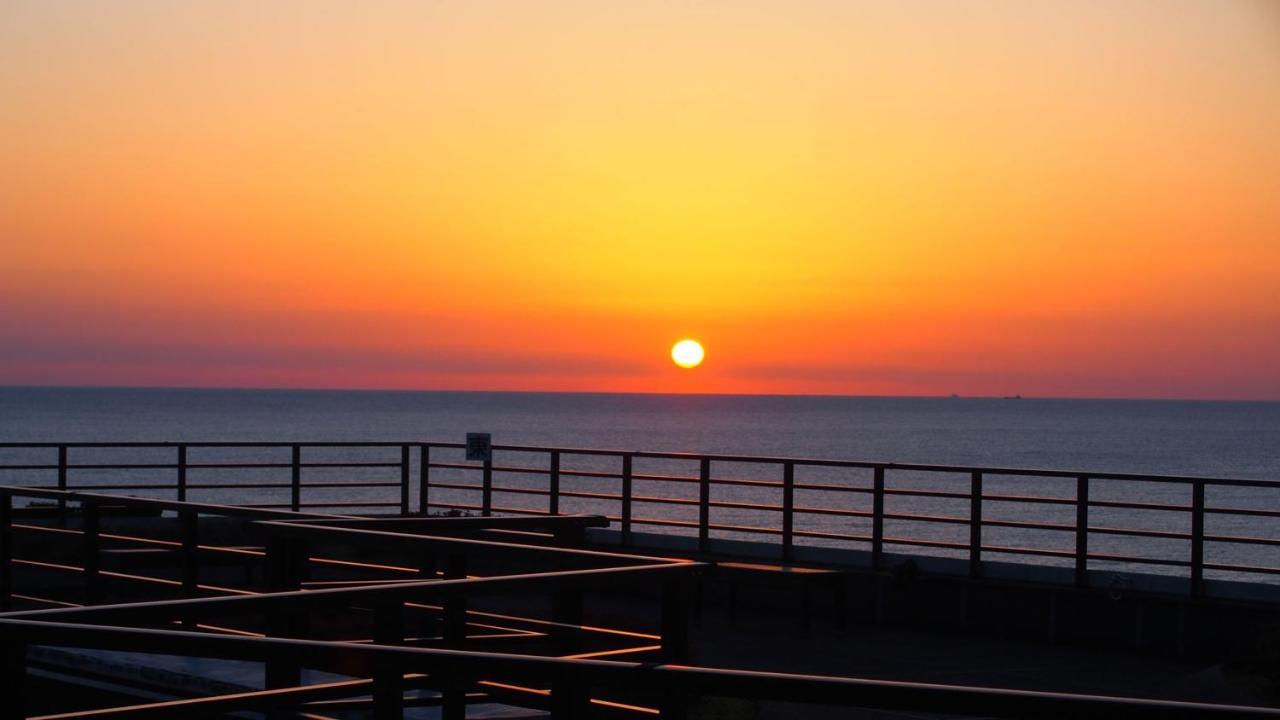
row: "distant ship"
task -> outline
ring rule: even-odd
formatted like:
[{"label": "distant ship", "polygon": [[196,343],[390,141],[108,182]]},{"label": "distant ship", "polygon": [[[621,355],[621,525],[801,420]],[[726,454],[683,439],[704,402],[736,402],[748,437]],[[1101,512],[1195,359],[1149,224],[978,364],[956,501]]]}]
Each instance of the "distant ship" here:
[{"label": "distant ship", "polygon": [[1016,394],[1012,396],[1005,396],[1001,399],[1010,400],[1021,400],[1022,396],[1020,394]]}]

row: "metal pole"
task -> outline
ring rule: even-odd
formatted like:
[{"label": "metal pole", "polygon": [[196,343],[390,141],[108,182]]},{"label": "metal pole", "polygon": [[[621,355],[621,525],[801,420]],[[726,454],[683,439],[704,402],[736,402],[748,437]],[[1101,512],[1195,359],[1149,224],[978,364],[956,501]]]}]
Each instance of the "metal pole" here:
[{"label": "metal pole", "polygon": [[292,511],[296,512],[300,511],[301,489],[301,446],[296,444],[292,446],[291,477],[291,499],[290,506]]},{"label": "metal pole", "polygon": [[981,545],[982,515],[982,473],[974,470],[971,474],[970,542],[969,553],[969,574],[973,579],[981,576]]},{"label": "metal pole", "polygon": [[1204,566],[1205,504],[1205,483],[1197,480],[1193,485],[1191,547],[1191,596],[1196,597],[1202,596],[1204,591]]},{"label": "metal pole", "polygon": [[100,521],[99,508],[95,502],[82,502],[83,524],[83,552],[84,596],[86,605],[92,605],[100,603],[103,595],[101,584],[100,569]]},{"label": "metal pole", "polygon": [[884,565],[884,555],[883,551],[884,539],[884,532],[885,468],[877,465],[874,469],[873,484],[872,536],[872,563],[874,569],[881,569]]},{"label": "metal pole", "polygon": [[483,464],[482,493],[482,516],[490,516],[492,513],[492,493],[493,489],[492,480],[492,450],[485,459]]},{"label": "metal pole", "polygon": [[709,535],[710,515],[710,458],[702,457],[700,464],[700,487],[699,510],[699,551],[705,553],[709,551],[710,541]]},{"label": "metal pole", "polygon": [[400,489],[401,493],[400,502],[400,515],[409,515],[410,499],[410,446],[404,444],[401,448],[400,467]]},{"label": "metal pole", "polygon": [[785,462],[783,470],[783,493],[782,526],[783,559],[788,561],[792,559],[794,550],[794,462]]},{"label": "metal pole", "polygon": [[419,511],[421,515],[427,515],[429,510],[429,479],[430,457],[430,444],[422,444],[420,448],[419,473]]},{"label": "metal pole", "polygon": [[[68,484],[68,447],[61,444],[58,448],[57,466],[57,488],[61,491],[66,491]],[[65,499],[59,499],[58,504],[61,521],[65,523],[67,507]]]},{"label": "metal pole", "polygon": [[632,509],[632,467],[633,459],[630,454],[624,454],[622,460],[621,519],[621,533],[623,545],[629,545],[631,541]]},{"label": "metal pole", "polygon": [[[393,662],[376,662],[374,672],[373,699],[375,720],[387,720],[403,717],[404,678],[401,668]],[[374,643],[381,645],[401,645],[404,639],[404,606],[401,601],[380,603],[375,609]]]},{"label": "metal pole", "polygon": [[1077,478],[1076,505],[1075,583],[1077,587],[1088,587],[1088,547],[1089,499],[1090,481],[1088,476],[1081,475]]},{"label": "metal pole", "polygon": [[561,456],[559,450],[553,450],[551,453],[549,476],[549,511],[551,515],[559,515],[560,489],[560,470]]},{"label": "metal pole", "polygon": [[185,502],[187,499],[187,449],[186,445],[179,445],[177,449],[177,498],[179,502]]}]

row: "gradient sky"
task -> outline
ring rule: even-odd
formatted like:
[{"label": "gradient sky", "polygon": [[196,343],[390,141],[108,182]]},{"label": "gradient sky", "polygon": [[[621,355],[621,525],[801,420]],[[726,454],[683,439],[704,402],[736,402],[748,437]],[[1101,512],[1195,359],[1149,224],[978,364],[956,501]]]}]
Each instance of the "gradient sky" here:
[{"label": "gradient sky", "polygon": [[[0,384],[56,384],[894,394],[966,394],[1280,399],[1280,6],[1270,0],[957,2],[815,0],[660,2],[170,2],[8,0],[0,5]],[[693,372],[674,368],[667,351],[685,335],[704,341],[708,361]]]}]

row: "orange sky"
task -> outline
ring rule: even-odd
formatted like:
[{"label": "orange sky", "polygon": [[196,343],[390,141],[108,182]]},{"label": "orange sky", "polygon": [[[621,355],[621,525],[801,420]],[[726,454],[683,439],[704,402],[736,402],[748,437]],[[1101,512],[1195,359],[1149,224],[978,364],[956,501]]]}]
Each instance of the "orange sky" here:
[{"label": "orange sky", "polygon": [[[1273,2],[998,2],[826,1],[262,3],[8,0],[0,15],[0,384],[172,385],[876,394],[983,394],[1280,399],[1280,11]],[[669,345],[688,335],[707,345],[707,363],[689,372],[670,364]]]}]

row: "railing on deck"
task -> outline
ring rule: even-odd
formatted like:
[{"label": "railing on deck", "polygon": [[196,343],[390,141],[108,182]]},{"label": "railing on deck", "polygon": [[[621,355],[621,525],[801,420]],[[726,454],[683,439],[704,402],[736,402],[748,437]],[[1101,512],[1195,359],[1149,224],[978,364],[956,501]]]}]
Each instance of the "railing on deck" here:
[{"label": "railing on deck", "polygon": [[[194,442],[186,443],[2,443],[0,450],[52,453],[55,461],[0,464],[0,484],[12,483],[11,472],[44,473],[57,481],[42,486],[60,489],[173,491],[179,501],[196,492],[288,491],[288,502],[260,503],[255,506],[294,510],[386,507],[404,514],[448,510],[480,513],[558,514],[566,504],[596,503],[620,530],[623,544],[630,544],[637,526],[696,535],[699,551],[710,552],[713,539],[727,535],[773,538],[782,558],[793,559],[799,546],[837,542],[867,550],[872,566],[883,567],[888,548],[924,548],[965,557],[971,576],[982,576],[985,562],[995,557],[1047,558],[1072,567],[1075,584],[1088,585],[1090,563],[1172,568],[1185,574],[1190,595],[1205,593],[1205,572],[1233,573],[1245,579],[1280,575],[1280,567],[1260,562],[1225,562],[1206,559],[1206,546],[1280,548],[1280,540],[1265,524],[1280,519],[1280,510],[1206,503],[1207,490],[1278,490],[1280,484],[1257,480],[990,467],[952,466],[822,459],[497,445],[492,460],[482,463],[461,461],[461,442]],[[1101,538],[1177,541],[1187,546],[1176,558],[1099,549]],[[75,482],[89,471],[172,471],[172,482]],[[1057,495],[991,490],[992,478],[1053,479],[1066,484]],[[1182,491],[1186,501],[1160,502],[1120,498],[1106,491],[1127,483]],[[171,452],[171,459],[147,462],[76,461],[76,455],[97,450]],[[997,530],[1055,533],[1066,542],[1056,547],[993,542],[989,536]],[[191,475],[245,470],[287,472],[288,478],[254,482],[196,481]],[[886,499],[964,504],[966,512],[935,514],[886,508]],[[1098,515],[1114,511],[1155,514],[1161,521],[1154,527],[1128,527]],[[776,522],[747,524],[717,521],[712,514],[721,511],[772,514]],[[378,479],[309,480],[307,476],[319,471],[386,472]],[[393,496],[358,500],[312,499],[319,492],[393,492]],[[213,452],[278,453],[278,458],[235,461],[199,458]],[[736,487],[752,493],[777,493],[775,502],[723,498],[715,491]],[[1255,526],[1233,534],[1206,530],[1206,517]],[[645,484],[684,484],[692,491],[683,497],[642,491]],[[638,506],[681,508],[696,515],[696,520],[638,512]],[[798,500],[800,494],[863,500],[857,507]],[[900,477],[939,478],[937,486],[899,486],[892,481]],[[335,459],[324,452],[380,452],[376,459]],[[812,480],[801,475],[815,470],[849,472],[836,480]],[[1029,508],[1058,508],[1071,516],[1047,521]],[[643,471],[642,463],[676,464],[688,470],[673,472]],[[536,500],[541,507],[502,505],[499,500],[515,496]],[[805,526],[813,518],[834,519],[835,529]],[[919,534],[892,532],[889,523],[924,528]],[[743,473],[767,467],[772,477],[743,478]],[[495,475],[535,480],[495,485]],[[1021,516],[984,512],[998,507],[1017,509]],[[961,538],[947,537],[943,528],[960,529]]]}]

